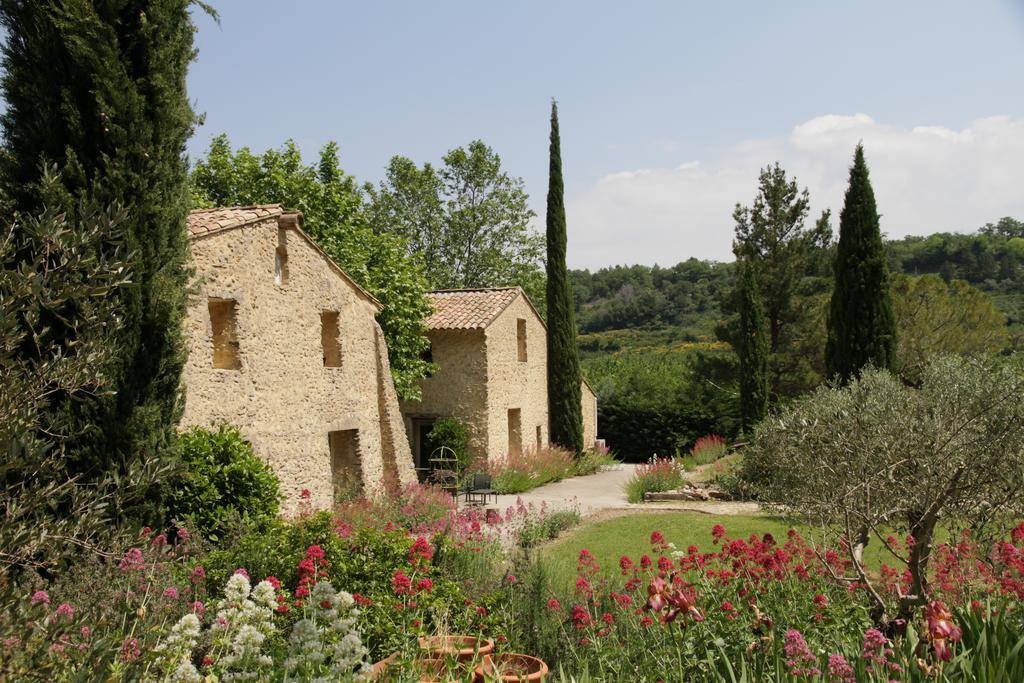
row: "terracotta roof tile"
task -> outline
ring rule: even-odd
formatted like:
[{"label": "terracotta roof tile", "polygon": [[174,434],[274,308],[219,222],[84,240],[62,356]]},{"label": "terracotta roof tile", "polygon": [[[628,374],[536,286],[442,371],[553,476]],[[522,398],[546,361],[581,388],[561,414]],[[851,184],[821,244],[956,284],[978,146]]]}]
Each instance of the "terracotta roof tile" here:
[{"label": "terracotta roof tile", "polygon": [[446,290],[427,293],[427,298],[435,312],[424,321],[426,329],[480,329],[488,326],[522,291],[517,287],[504,288]]},{"label": "terracotta roof tile", "polygon": [[187,223],[190,236],[197,237],[267,219],[279,217],[285,212],[280,204],[268,204],[255,206],[203,209],[191,211],[188,216]]}]

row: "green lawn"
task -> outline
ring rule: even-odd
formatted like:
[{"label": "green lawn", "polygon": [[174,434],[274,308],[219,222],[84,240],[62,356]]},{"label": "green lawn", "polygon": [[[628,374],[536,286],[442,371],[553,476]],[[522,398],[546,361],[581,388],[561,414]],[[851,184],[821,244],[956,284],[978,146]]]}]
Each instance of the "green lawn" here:
[{"label": "green lawn", "polygon": [[[695,545],[703,552],[712,552],[716,547],[712,544],[711,529],[716,524],[722,524],[730,538],[746,538],[753,533],[759,534],[770,533],[783,543],[789,529],[795,527],[803,533],[804,529],[781,518],[764,515],[712,515],[695,512],[641,512],[583,525],[561,537],[543,550],[555,586],[569,587],[575,579],[578,553],[582,549],[589,550],[604,570],[617,573],[619,557],[626,554],[635,559],[645,553],[650,554],[650,533],[656,530],[663,533],[667,541],[684,551],[690,544]],[[876,542],[868,545],[865,555],[869,565],[877,566],[883,561],[894,564]]]}]

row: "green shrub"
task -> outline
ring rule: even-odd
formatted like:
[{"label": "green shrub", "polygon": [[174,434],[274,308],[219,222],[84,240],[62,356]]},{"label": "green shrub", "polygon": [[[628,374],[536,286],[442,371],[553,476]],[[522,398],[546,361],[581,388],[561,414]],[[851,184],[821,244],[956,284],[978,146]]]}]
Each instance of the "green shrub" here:
[{"label": "green shrub", "polygon": [[214,542],[220,539],[233,519],[239,518],[253,524],[261,524],[273,519],[278,513],[280,499],[279,482],[268,464],[255,455],[251,446],[242,436],[237,427],[222,425],[215,431],[195,427],[179,436],[180,457],[186,471],[172,484],[169,499],[169,510],[175,520],[186,521],[196,531]]},{"label": "green shrub", "polygon": [[455,417],[445,417],[436,421],[428,435],[429,441],[437,448],[443,447],[451,450],[458,464],[458,472],[464,472],[468,466],[468,453],[469,431],[466,425]]}]

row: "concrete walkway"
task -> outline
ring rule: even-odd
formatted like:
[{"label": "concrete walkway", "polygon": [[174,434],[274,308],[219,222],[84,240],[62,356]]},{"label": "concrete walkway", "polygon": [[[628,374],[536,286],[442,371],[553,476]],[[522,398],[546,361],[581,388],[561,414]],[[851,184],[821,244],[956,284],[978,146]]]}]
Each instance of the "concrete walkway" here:
[{"label": "concrete walkway", "polygon": [[548,510],[556,510],[577,507],[583,517],[609,511],[687,511],[702,512],[714,515],[755,514],[759,512],[758,503],[723,501],[679,501],[652,503],[632,504],[627,501],[624,488],[627,481],[634,475],[635,464],[621,464],[613,468],[591,475],[574,477],[537,488],[522,494],[498,496],[498,504],[489,503],[487,507],[495,507],[502,511],[517,505],[520,498],[527,505],[532,503],[535,508],[545,505]]}]

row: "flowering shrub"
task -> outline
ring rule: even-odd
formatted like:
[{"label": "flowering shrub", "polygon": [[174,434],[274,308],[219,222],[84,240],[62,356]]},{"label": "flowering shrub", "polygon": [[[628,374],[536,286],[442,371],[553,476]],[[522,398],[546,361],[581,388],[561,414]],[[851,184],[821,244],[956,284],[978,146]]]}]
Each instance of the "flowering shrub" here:
[{"label": "flowering shrub", "polygon": [[224,598],[218,602],[216,615],[206,632],[202,632],[201,619],[196,613],[186,614],[173,626],[169,634],[154,649],[156,656],[152,669],[162,674],[164,680],[200,682],[213,675],[219,680],[268,680],[278,678],[282,671],[288,680],[313,680],[323,676],[335,680],[351,680],[355,674],[365,673],[369,668],[356,623],[358,612],[352,594],[336,591],[329,581],[319,581],[314,584],[299,618],[293,623],[285,647],[279,637],[281,625],[275,622],[275,612],[280,613],[280,583],[271,576],[253,587],[244,571],[240,570],[229,579],[224,591]]},{"label": "flowering shrub", "polygon": [[542,448],[525,449],[520,454],[508,454],[501,461],[489,463],[488,468],[492,476],[492,486],[497,493],[508,494],[521,493],[536,487],[572,476],[575,472],[573,454],[569,451],[552,445]]},{"label": "flowering shrub", "polygon": [[85,556],[60,578],[46,585],[41,578],[29,579],[25,583],[7,586],[7,592],[16,601],[0,613],[0,680],[23,680],[27,678],[62,679],[106,669],[123,670],[138,666],[144,655],[155,647],[160,631],[186,614],[203,611],[207,597],[203,568],[195,564],[194,554],[199,550],[185,529],[179,529],[175,539],[169,541],[166,535],[145,528],[131,547],[104,560]]},{"label": "flowering shrub", "polygon": [[689,455],[683,458],[688,467],[694,467],[709,464],[721,458],[728,452],[728,448],[725,439],[718,435],[712,434],[698,438],[691,449]]},{"label": "flowering shrub", "polygon": [[685,481],[684,469],[680,460],[669,458],[660,458],[654,457],[650,462],[637,465],[633,476],[626,484],[627,499],[632,503],[643,502],[645,493],[671,491],[680,487]]}]

